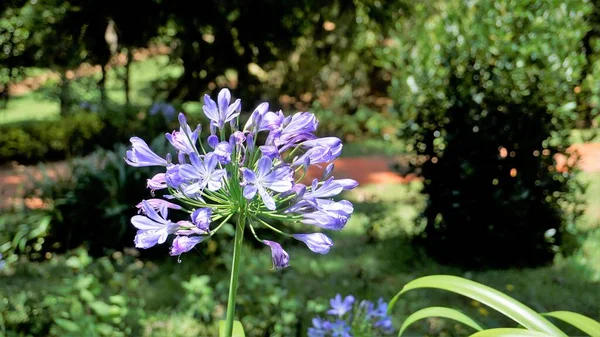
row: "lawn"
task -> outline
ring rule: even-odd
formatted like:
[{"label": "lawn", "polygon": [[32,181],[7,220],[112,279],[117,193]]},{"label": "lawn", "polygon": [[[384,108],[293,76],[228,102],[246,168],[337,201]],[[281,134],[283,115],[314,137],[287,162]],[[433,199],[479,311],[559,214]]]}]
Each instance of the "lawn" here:
[{"label": "lawn", "polygon": [[[22,95],[9,98],[7,109],[0,110],[0,125],[31,120],[40,120],[55,119],[59,117],[60,107],[57,97],[57,80],[49,80],[36,91],[28,92]],[[154,92],[152,86],[155,81],[178,77],[183,68],[168,64],[168,56],[162,55],[131,63],[130,92],[132,104],[146,107],[152,105]],[[79,101],[86,101],[97,102],[100,98],[100,93],[95,83],[100,80],[101,75],[97,73],[92,77],[77,78],[72,84],[73,95]],[[106,85],[107,95],[110,100],[121,105],[125,103],[124,85],[121,79],[125,67],[110,68],[107,74]],[[37,69],[29,74],[34,76],[43,74],[43,70]]]}]

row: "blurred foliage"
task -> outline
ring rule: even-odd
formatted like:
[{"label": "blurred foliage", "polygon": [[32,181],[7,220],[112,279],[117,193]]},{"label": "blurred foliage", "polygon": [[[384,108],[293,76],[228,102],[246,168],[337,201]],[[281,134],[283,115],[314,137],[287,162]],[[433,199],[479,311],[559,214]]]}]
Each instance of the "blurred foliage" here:
[{"label": "blurred foliage", "polygon": [[397,112],[405,122],[400,131],[401,137],[407,140],[407,149],[416,155],[415,164],[419,165],[425,180],[423,192],[429,197],[423,216],[427,223],[423,238],[431,253],[446,262],[459,263],[474,267],[497,266],[530,266],[551,261],[561,241],[562,232],[581,214],[581,201],[571,192],[583,188],[573,177],[572,160],[557,171],[555,156],[565,151],[569,145],[569,133],[577,120],[575,87],[581,79],[582,69],[587,63],[579,44],[589,27],[585,19],[590,10],[589,3],[576,1],[569,4],[544,1],[462,1],[456,0],[420,4],[415,20],[398,25],[393,47],[380,49],[380,62],[393,73],[391,93]]},{"label": "blurred foliage", "polygon": [[[30,197],[38,197],[48,205],[48,211],[52,219],[49,234],[46,240],[46,249],[62,252],[85,244],[92,255],[104,255],[107,250],[121,249],[130,246],[136,230],[130,224],[130,218],[138,212],[134,206],[142,200],[150,197],[150,192],[146,187],[146,180],[152,176],[152,169],[130,170],[123,159],[126,149],[125,145],[119,145],[115,152],[103,150],[98,151],[87,157],[75,160],[67,173],[53,179],[44,178],[34,185],[35,187],[26,194]],[[166,140],[162,137],[153,144],[157,150],[166,150]]]},{"label": "blurred foliage", "polygon": [[2,127],[0,134],[0,162],[5,162],[13,160],[23,163],[30,163],[45,160],[54,160],[83,155],[92,151],[102,143],[102,132],[105,126],[103,120],[97,115],[88,112],[65,117],[60,120],[37,122],[39,121],[25,122]]},{"label": "blurred foliage", "polygon": [[71,113],[56,120],[31,121],[2,125],[0,135],[0,163],[14,161],[24,164],[60,160],[86,155],[99,148],[112,148],[114,144],[126,142],[133,135],[146,138],[152,138],[167,131],[176,121],[166,118],[161,114],[150,115],[148,112],[131,107],[114,105],[106,106],[102,111],[96,112],[97,106],[89,102],[83,102],[77,106],[72,108]]}]

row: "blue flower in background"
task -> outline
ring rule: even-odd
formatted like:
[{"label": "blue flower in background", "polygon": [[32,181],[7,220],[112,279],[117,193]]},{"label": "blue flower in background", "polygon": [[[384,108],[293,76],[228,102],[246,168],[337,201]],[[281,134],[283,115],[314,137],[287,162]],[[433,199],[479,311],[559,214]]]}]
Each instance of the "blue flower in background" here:
[{"label": "blue flower in background", "polygon": [[333,315],[338,315],[336,316],[341,317],[345,314],[351,310],[355,300],[354,296],[350,295],[343,299],[340,294],[337,294],[335,298],[330,300],[331,309],[327,311],[328,314]]},{"label": "blue flower in background", "polygon": [[162,102],[157,102],[152,105],[149,110],[149,114],[153,116],[159,114],[159,113],[164,117],[167,122],[169,122],[175,119],[176,115],[176,110],[174,106],[168,103]]},{"label": "blue flower in background", "polygon": [[391,317],[387,315],[387,303],[380,298],[376,305],[369,301],[363,300],[357,306],[354,296],[350,295],[344,298],[339,294],[329,301],[331,307],[327,312],[329,319],[324,319],[320,317],[313,318],[312,325],[308,330],[307,337],[341,337],[364,336],[380,336],[394,333]]}]

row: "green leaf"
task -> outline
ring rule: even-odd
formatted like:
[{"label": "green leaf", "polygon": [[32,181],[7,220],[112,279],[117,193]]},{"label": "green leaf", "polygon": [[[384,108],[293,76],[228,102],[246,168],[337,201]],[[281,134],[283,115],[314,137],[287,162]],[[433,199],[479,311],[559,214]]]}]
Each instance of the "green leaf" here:
[{"label": "green leaf", "polygon": [[565,322],[584,332],[592,337],[600,337],[600,323],[586,316],[582,315],[578,313],[567,311],[556,311],[543,314],[542,315],[555,318]]},{"label": "green leaf", "polygon": [[469,317],[463,313],[457,310],[451,308],[443,307],[429,307],[420,310],[412,314],[406,318],[401,327],[398,336],[402,335],[406,328],[414,323],[419,320],[431,317],[439,317],[451,319],[457,321],[466,325],[478,331],[484,330],[479,324]]},{"label": "green leaf", "polygon": [[388,314],[390,314],[396,302],[401,295],[410,290],[425,288],[432,288],[444,290],[456,293],[478,301],[496,310],[517,322],[522,326],[528,329],[545,333],[554,336],[558,336],[567,337],[567,335],[546,319],[527,306],[503,293],[482,284],[466,279],[459,277],[447,275],[434,275],[419,278],[408,283],[403,288],[390,302],[388,308]]},{"label": "green leaf", "polygon": [[[233,330],[232,335],[231,337],[245,337],[245,335],[243,327],[241,323],[241,322],[236,320],[233,324]],[[222,319],[219,323],[219,336],[222,337],[229,337],[231,336],[225,336],[225,325],[226,321]]]},{"label": "green leaf", "polygon": [[511,328],[497,328],[495,329],[491,329],[480,331],[476,333],[471,335],[470,337],[555,337],[556,335],[549,334],[542,332],[534,331],[525,329]]},{"label": "green leaf", "polygon": [[75,332],[79,331],[79,326],[75,323],[72,321],[66,319],[60,318],[54,318],[54,321],[57,326],[69,332]]}]

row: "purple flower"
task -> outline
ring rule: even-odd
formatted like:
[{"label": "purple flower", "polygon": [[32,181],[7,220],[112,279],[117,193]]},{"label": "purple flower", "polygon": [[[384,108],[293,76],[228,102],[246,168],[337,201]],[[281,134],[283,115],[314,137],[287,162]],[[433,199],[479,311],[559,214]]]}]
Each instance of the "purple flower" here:
[{"label": "purple flower", "polygon": [[205,232],[209,232],[209,227],[211,220],[212,213],[212,209],[208,208],[199,208],[194,211],[191,216],[192,221],[197,227],[198,228]]},{"label": "purple flower", "polygon": [[203,190],[206,188],[211,191],[218,191],[222,186],[222,178],[226,175],[226,171],[223,169],[217,169],[218,161],[217,156],[213,153],[209,153],[203,157],[204,159],[199,158],[195,153],[190,153],[190,160],[191,164],[184,164],[180,166],[179,173],[183,178],[194,182],[185,188],[184,192],[187,194],[193,194]]},{"label": "purple flower", "polygon": [[331,309],[327,311],[328,314],[335,315],[341,317],[348,312],[352,310],[352,306],[355,300],[355,299],[351,294],[343,299],[343,302],[340,294],[337,294],[335,298],[330,300]]},{"label": "purple flower", "polygon": [[256,173],[248,169],[243,170],[243,175],[244,179],[247,183],[243,192],[244,197],[249,200],[253,199],[257,191],[266,207],[270,210],[275,210],[276,206],[275,202],[271,195],[267,192],[267,188],[276,192],[285,192],[291,190],[293,185],[293,174],[288,166],[282,166],[272,169],[273,161],[269,158],[265,156],[260,158],[257,164],[257,169]]},{"label": "purple flower", "polygon": [[344,190],[349,190],[353,189],[358,186],[358,182],[356,180],[350,179],[337,179],[332,182],[339,184],[340,185],[341,185]]},{"label": "purple flower", "polygon": [[322,319],[318,317],[316,317],[312,319],[313,328],[311,326],[308,330],[308,337],[325,337],[327,333],[331,328],[331,323]]},{"label": "purple flower", "polygon": [[[293,147],[298,143],[316,138],[313,134],[318,124],[316,117],[311,112],[299,112],[284,119],[280,126],[276,127],[276,123],[271,124],[274,128],[271,130],[267,139],[267,145],[274,145],[280,148],[280,152],[282,152],[289,148]],[[268,112],[262,122],[267,118]]]},{"label": "purple flower", "polygon": [[164,216],[162,217],[166,217],[169,209],[181,210],[181,206],[178,205],[167,201],[166,200],[154,198],[155,199],[148,199],[141,202],[136,205],[136,206],[139,210],[138,214],[139,213],[143,211],[143,206],[145,201],[150,207],[151,207],[155,210],[157,210]]},{"label": "purple flower", "polygon": [[325,229],[334,230],[340,230],[345,226],[353,211],[353,205],[348,201],[344,200],[337,202],[326,199],[317,199],[315,209],[311,212],[307,211],[301,215],[303,215],[303,223],[317,226]]},{"label": "purple flower", "polygon": [[140,138],[136,137],[133,137],[129,139],[132,144],[132,150],[127,151],[125,161],[130,165],[135,167],[156,166],[167,166],[168,164],[167,160],[159,156],[151,150],[146,142]]},{"label": "purple flower", "polygon": [[231,158],[232,148],[229,142],[224,141],[217,144],[214,150],[214,153],[218,160],[221,164],[228,164],[231,162]]},{"label": "purple flower", "polygon": [[263,155],[272,159],[278,158],[280,154],[278,149],[276,146],[272,146],[264,145],[265,146],[260,146],[259,149]]},{"label": "purple flower", "polygon": [[180,166],[182,165],[174,165],[167,167],[167,169],[165,175],[165,179],[167,183],[170,187],[176,188],[179,186],[184,182],[184,178],[181,176],[180,171]]},{"label": "purple flower", "polygon": [[195,145],[199,137],[200,129],[200,125],[197,126],[196,130],[192,131],[188,124],[184,114],[180,113],[178,117],[180,125],[179,131],[173,131],[171,135],[168,133],[165,135],[167,139],[172,145],[175,148],[181,153],[189,154],[192,153],[197,152],[196,145]]},{"label": "purple flower", "polygon": [[165,208],[162,218],[147,201],[142,201],[141,209],[147,215],[145,216],[137,215],[132,217],[131,222],[138,230],[137,234],[134,240],[135,246],[138,248],[149,248],[157,244],[161,244],[165,242],[168,235],[176,232],[178,227],[176,224],[166,219],[167,213]]},{"label": "purple flower", "polygon": [[4,269],[4,268],[6,264],[5,260],[3,260],[3,257],[1,253],[0,256],[0,270]]},{"label": "purple flower", "polygon": [[367,314],[367,319],[375,319],[374,327],[378,328],[387,333],[393,332],[393,327],[391,317],[387,315],[387,310],[388,304],[381,298],[379,298],[378,302],[376,307],[372,306],[371,307]]},{"label": "purple flower", "polygon": [[244,127],[243,131],[251,131],[255,133],[265,128],[260,128],[265,115],[269,107],[269,103],[263,102],[257,106],[249,118]]},{"label": "purple flower", "polygon": [[227,89],[222,89],[218,95],[218,105],[211,99],[209,95],[204,95],[204,103],[203,110],[205,114],[212,122],[216,126],[221,129],[223,128],[225,123],[229,122],[238,116],[241,110],[241,102],[239,98],[231,104],[229,104],[231,100],[231,92]]},{"label": "purple flower", "polygon": [[309,158],[312,164],[328,163],[333,161],[340,156],[342,149],[342,144],[341,140],[335,137],[326,137],[324,138],[320,138],[303,142],[300,146],[308,149],[303,155],[295,159],[291,166],[297,166],[301,165],[303,161]]},{"label": "purple flower", "polygon": [[327,254],[333,245],[333,243],[331,239],[325,235],[321,233],[314,233],[310,234],[297,234],[293,235],[294,238],[305,243],[310,250],[316,253],[321,254]]},{"label": "purple flower", "polygon": [[152,178],[147,180],[147,187],[152,191],[154,191],[167,188],[167,184],[165,174],[163,173],[158,173]]},{"label": "purple flower", "polygon": [[330,198],[335,196],[341,193],[343,189],[343,186],[337,183],[331,178],[324,182],[319,186],[317,178],[313,180],[310,192],[306,192],[303,199],[312,200],[319,198]]},{"label": "purple flower", "polygon": [[271,249],[273,265],[273,268],[278,270],[285,268],[289,266],[289,257],[288,253],[284,250],[279,243],[267,240],[263,240],[263,243],[270,247]]},{"label": "purple flower", "polygon": [[174,240],[169,254],[172,256],[177,256],[190,251],[192,249],[199,243],[206,239],[209,236],[177,236]]},{"label": "purple flower", "polygon": [[350,335],[351,328],[347,323],[346,321],[341,320],[337,320],[336,322],[331,324],[331,328],[332,337],[352,337],[352,335]]},{"label": "purple flower", "polygon": [[259,131],[267,130],[271,131],[279,129],[282,125],[285,117],[281,110],[277,112],[267,112],[263,115],[261,123],[259,125]]}]

